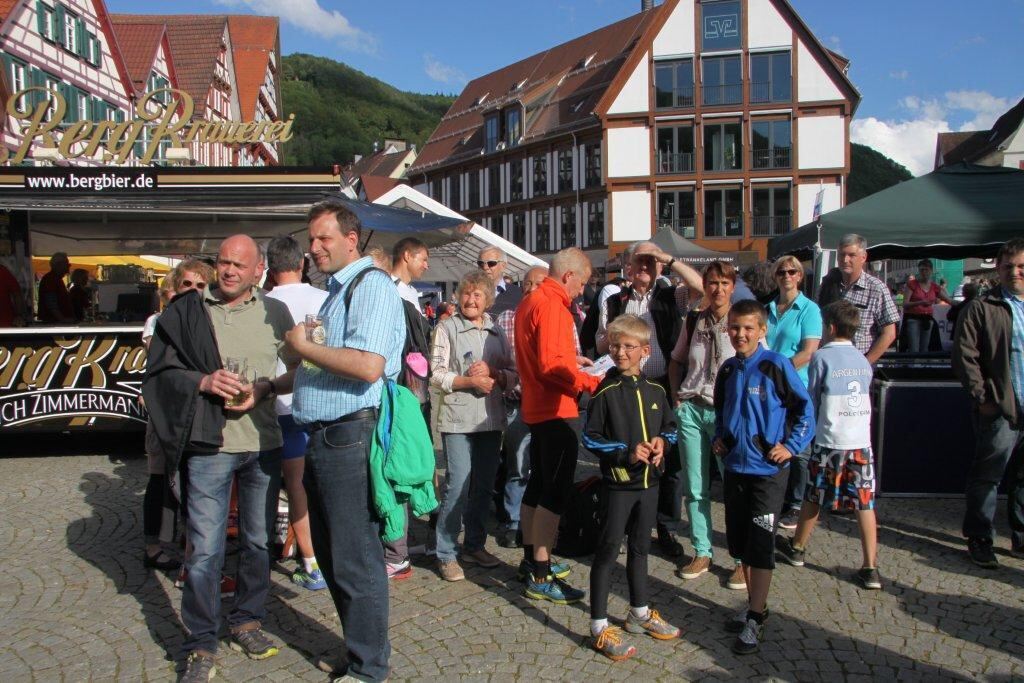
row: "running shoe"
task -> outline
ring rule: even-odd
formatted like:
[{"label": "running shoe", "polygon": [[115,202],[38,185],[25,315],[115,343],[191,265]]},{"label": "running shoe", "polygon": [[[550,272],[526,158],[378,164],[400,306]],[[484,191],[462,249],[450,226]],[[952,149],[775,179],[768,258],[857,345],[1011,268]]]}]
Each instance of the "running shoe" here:
[{"label": "running shoe", "polygon": [[745,625],[733,644],[732,649],[734,653],[742,655],[755,653],[759,650],[760,642],[763,637],[764,628],[763,624],[759,624],[753,619],[746,619]]},{"label": "running shoe", "polygon": [[[520,562],[517,571],[517,579],[524,582],[534,576],[534,570],[535,564],[531,561],[524,560]],[[569,564],[565,562],[551,562],[551,575],[558,579],[565,579],[571,572]]]},{"label": "running shoe", "polygon": [[409,560],[406,560],[400,563],[386,563],[387,576],[391,580],[403,580],[412,576],[413,569]]},{"label": "running shoe", "polygon": [[542,582],[530,581],[527,585],[524,593],[527,598],[538,600],[546,600],[556,604],[567,605],[581,601],[586,595],[585,591],[573,588],[560,579],[549,577],[548,581]]},{"label": "running shoe", "polygon": [[606,626],[598,636],[591,636],[590,643],[593,649],[614,661],[623,661],[635,655],[637,651],[635,647],[624,643],[622,639],[622,632],[619,628],[612,626]]},{"label": "running shoe", "polygon": [[628,614],[624,626],[627,632],[635,634],[646,633],[655,639],[666,640],[678,638],[681,633],[680,629],[670,624],[662,618],[656,610],[650,608],[646,619],[635,617],[631,609]]},{"label": "running shoe", "polygon": [[303,566],[299,566],[291,575],[291,581],[296,584],[311,591],[321,590],[327,587],[325,579],[320,569],[316,567],[311,571],[307,572]]}]

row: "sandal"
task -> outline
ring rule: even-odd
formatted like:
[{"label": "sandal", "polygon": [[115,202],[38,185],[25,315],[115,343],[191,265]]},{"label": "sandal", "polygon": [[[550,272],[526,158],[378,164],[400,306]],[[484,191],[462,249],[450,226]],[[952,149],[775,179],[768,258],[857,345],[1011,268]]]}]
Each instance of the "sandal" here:
[{"label": "sandal", "polygon": [[167,571],[178,569],[181,565],[180,562],[168,556],[165,552],[161,550],[154,555],[150,555],[144,552],[144,567],[149,568]]}]

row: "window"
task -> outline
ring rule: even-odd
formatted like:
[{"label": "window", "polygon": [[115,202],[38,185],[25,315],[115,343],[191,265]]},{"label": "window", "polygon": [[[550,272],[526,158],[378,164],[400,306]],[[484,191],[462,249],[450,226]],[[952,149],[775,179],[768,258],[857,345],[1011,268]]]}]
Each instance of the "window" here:
[{"label": "window", "polygon": [[692,189],[674,191],[658,191],[658,228],[667,228],[686,238],[692,239],[696,237],[695,230],[695,195]]},{"label": "window", "polygon": [[702,52],[739,49],[741,45],[740,38],[740,0],[729,0],[717,2],[701,2],[702,26]]},{"label": "window", "polygon": [[77,98],[78,120],[83,121],[89,121],[91,112],[90,109],[90,101],[88,95],[81,91],[77,91]]},{"label": "window", "polygon": [[480,174],[477,170],[473,170],[468,175],[467,181],[468,185],[468,209],[478,209],[480,206]]},{"label": "window", "polygon": [[37,28],[40,35],[45,39],[51,42],[55,41],[55,33],[54,29],[55,17],[54,9],[40,0],[37,0],[36,6]]},{"label": "window", "polygon": [[742,103],[742,89],[741,62],[739,56],[704,58],[702,62],[703,76],[703,104],[709,106],[736,104]]},{"label": "window", "polygon": [[489,205],[496,205],[500,203],[500,168],[497,164],[488,168],[488,201]]},{"label": "window", "polygon": [[485,151],[489,153],[496,150],[499,137],[499,123],[497,115],[495,114],[485,118]]},{"label": "window", "polygon": [[602,169],[601,146],[601,142],[596,142],[586,147],[585,178],[585,187],[599,187],[602,183]]},{"label": "window", "polygon": [[511,218],[512,222],[511,224],[510,241],[522,248],[526,248],[525,212],[518,212],[513,214]]},{"label": "window", "polygon": [[536,197],[547,195],[547,180],[548,158],[546,154],[542,154],[533,158],[533,173],[532,178],[533,196]]},{"label": "window", "polygon": [[587,229],[587,247],[602,246],[605,244],[605,225],[604,200],[588,202]]},{"label": "window", "polygon": [[[150,77],[147,83],[147,92],[151,92],[168,88],[170,85],[169,81],[153,72]],[[150,99],[160,103],[166,106],[171,102],[171,94],[168,92],[162,92]]]},{"label": "window", "polygon": [[551,241],[550,218],[550,212],[546,209],[541,209],[536,212],[535,225],[535,251],[540,252],[552,251]]},{"label": "window", "polygon": [[771,186],[765,187],[755,186],[752,192],[753,199],[752,236],[757,237],[768,237],[786,234],[790,229],[792,217],[791,198],[791,189],[789,185],[783,186]]},{"label": "window", "polygon": [[[25,63],[8,57],[9,63],[10,81],[14,94],[29,86],[26,80],[27,76],[27,68]],[[17,108],[22,111],[26,110],[28,104],[26,96],[23,96],[18,99]]]},{"label": "window", "polygon": [[576,204],[568,204],[560,207],[560,235],[561,239],[560,248],[572,247],[576,245]]},{"label": "window", "polygon": [[510,201],[515,201],[522,200],[524,195],[523,170],[523,163],[521,159],[517,159],[510,162],[509,166],[510,170]]},{"label": "window", "polygon": [[521,124],[521,112],[518,106],[505,111],[505,142],[508,147],[512,147],[518,144],[522,135]]},{"label": "window", "polygon": [[704,238],[719,237],[743,237],[742,216],[742,189],[738,187],[726,187],[722,188],[705,186],[704,195]]},{"label": "window", "polygon": [[759,54],[751,56],[750,90],[750,103],[764,103],[787,102],[791,101],[791,76],[790,55],[788,51],[779,53]]},{"label": "window", "polygon": [[557,150],[556,155],[558,167],[558,175],[557,192],[564,192],[573,190],[573,168],[572,149]]},{"label": "window", "polygon": [[791,168],[791,120],[755,120],[751,125],[752,135],[752,169]]},{"label": "window", "polygon": [[78,33],[78,28],[80,21],[77,16],[65,11],[64,16],[64,47],[69,51],[77,54],[79,50]]},{"label": "window", "polygon": [[431,181],[430,188],[430,197],[438,202],[442,202],[442,187],[441,180],[442,179],[438,178]]},{"label": "window", "polygon": [[448,204],[449,207],[455,210],[461,210],[461,174],[456,174],[449,179],[449,186],[450,200]]},{"label": "window", "polygon": [[686,108],[694,106],[694,78],[693,63],[691,59],[666,62],[657,62],[655,68],[655,104],[657,108]]},{"label": "window", "polygon": [[704,124],[704,171],[721,171],[738,170],[742,168],[742,132],[741,123],[728,123]]},{"label": "window", "polygon": [[657,130],[656,172],[660,174],[677,173],[689,173],[694,171],[694,148],[693,125],[688,123],[684,125],[660,127]]}]

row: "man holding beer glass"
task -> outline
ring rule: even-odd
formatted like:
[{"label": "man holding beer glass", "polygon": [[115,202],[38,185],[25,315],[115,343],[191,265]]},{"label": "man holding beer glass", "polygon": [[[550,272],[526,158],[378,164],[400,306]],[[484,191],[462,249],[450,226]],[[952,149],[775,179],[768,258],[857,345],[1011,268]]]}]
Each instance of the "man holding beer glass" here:
[{"label": "man holding beer glass", "polygon": [[143,390],[161,443],[174,456],[182,456],[187,477],[188,536],[193,548],[181,604],[182,621],[189,632],[183,647],[189,658],[184,680],[208,680],[214,669],[220,618],[220,573],[225,553],[225,535],[232,480],[238,478],[240,548],[235,603],[228,617],[231,646],[254,659],[266,659],[279,651],[261,629],[270,582],[270,535],[276,515],[277,495],[280,485],[282,436],[271,396],[291,391],[291,372],[276,378],[277,361],[293,319],[284,303],[265,297],[257,285],[265,267],[259,246],[247,235],[227,237],[219,249],[217,264],[218,285],[177,297],[157,322]]}]

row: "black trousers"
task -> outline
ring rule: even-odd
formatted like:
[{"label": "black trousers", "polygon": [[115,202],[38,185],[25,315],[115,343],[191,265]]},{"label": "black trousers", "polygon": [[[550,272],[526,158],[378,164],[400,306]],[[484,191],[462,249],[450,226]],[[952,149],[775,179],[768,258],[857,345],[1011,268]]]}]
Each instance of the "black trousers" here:
[{"label": "black trousers", "polygon": [[628,535],[626,572],[632,608],[648,605],[648,557],[651,541],[651,533],[656,521],[658,501],[658,484],[643,490],[611,489],[603,482],[603,519],[599,540],[592,564],[590,581],[591,597],[591,619],[607,619],[607,605],[612,570],[615,565],[623,537]]}]

